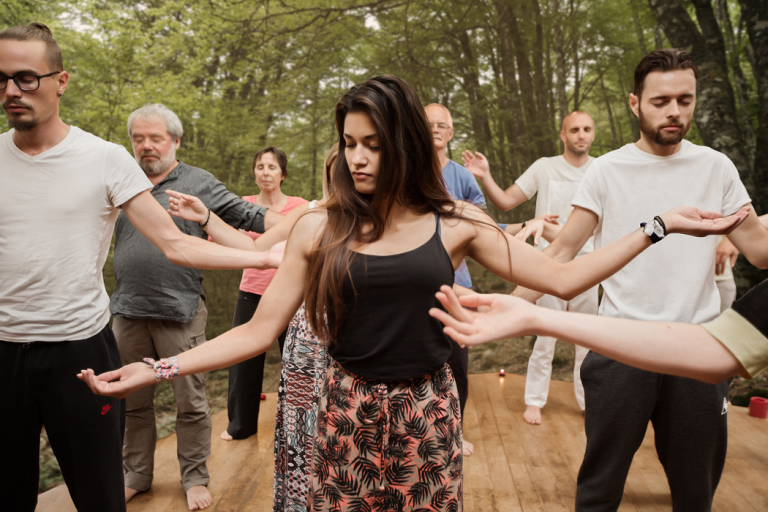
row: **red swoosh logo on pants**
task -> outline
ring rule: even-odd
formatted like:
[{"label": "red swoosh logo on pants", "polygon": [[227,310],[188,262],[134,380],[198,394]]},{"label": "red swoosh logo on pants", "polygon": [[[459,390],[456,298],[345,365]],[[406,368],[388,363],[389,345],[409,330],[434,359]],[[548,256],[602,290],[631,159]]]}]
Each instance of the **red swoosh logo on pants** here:
[{"label": "red swoosh logo on pants", "polygon": [[112,406],[108,404],[109,405],[105,405],[102,409],[101,414],[104,415],[110,410]]}]

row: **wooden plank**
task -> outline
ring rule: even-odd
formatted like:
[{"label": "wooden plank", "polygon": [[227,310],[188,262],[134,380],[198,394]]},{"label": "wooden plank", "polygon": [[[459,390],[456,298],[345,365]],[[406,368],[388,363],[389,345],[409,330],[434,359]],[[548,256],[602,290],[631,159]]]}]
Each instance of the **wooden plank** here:
[{"label": "wooden plank", "polygon": [[501,378],[493,374],[486,374],[482,380],[488,389],[496,389],[498,394],[493,395],[492,403],[496,404],[497,427],[506,452],[507,459],[517,492],[520,505],[524,511],[543,510],[544,504],[537,485],[535,476],[527,463],[527,458],[524,446],[525,440],[519,434],[518,429],[522,421],[522,413],[525,406],[515,402],[511,397],[521,398],[522,388],[520,379]]},{"label": "wooden plank", "polygon": [[479,379],[480,385],[476,386],[476,391],[473,395],[478,410],[483,410],[488,420],[480,423],[491,478],[492,488],[494,492],[494,500],[495,510],[508,511],[522,511],[523,509],[519,500],[515,481],[509,463],[509,458],[504,441],[501,436],[501,432],[506,428],[508,422],[506,411],[496,378],[491,375],[491,379]]},{"label": "wooden plank", "polygon": [[484,387],[482,383],[474,382],[469,385],[470,398],[474,403],[474,418],[466,418],[467,412],[465,408],[465,425],[471,429],[465,434],[473,439],[475,450],[474,455],[465,459],[464,487],[471,490],[474,508],[476,512],[494,511],[498,510],[490,463],[493,459],[492,446],[497,446],[492,438],[495,434],[495,422],[490,408],[485,406]]}]

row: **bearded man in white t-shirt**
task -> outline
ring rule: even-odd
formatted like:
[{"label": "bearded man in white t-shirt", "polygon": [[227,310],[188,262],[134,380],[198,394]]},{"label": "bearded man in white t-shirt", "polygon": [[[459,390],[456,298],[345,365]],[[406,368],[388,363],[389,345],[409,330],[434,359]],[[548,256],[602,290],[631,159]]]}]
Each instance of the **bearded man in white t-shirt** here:
[{"label": "bearded man in white t-shirt", "polygon": [[101,372],[119,368],[122,363],[109,323],[109,300],[101,277],[116,219],[121,208],[133,225],[174,263],[202,268],[271,268],[278,255],[234,250],[183,234],[149,192],[153,185],[126,149],[64,123],[59,116],[59,103],[69,83],[59,47],[47,26],[36,23],[0,31],[0,96],[11,130],[0,135],[0,346],[0,437],[3,443],[3,458],[0,468],[0,509],[15,512],[34,512],[37,502],[40,430],[44,427],[78,512],[112,512],[125,510],[122,463],[122,441],[125,418],[125,400],[96,396],[76,378],[79,371],[92,367]]},{"label": "bearded man in white t-shirt", "polygon": [[[675,49],[663,49],[650,52],[636,68],[634,90],[628,100],[641,125],[641,140],[597,158],[585,175],[573,201],[574,211],[558,236],[544,252],[561,261],[571,260],[594,233],[594,247],[603,247],[637,226],[637,218],[647,219],[642,228],[655,244],[602,284],[604,292],[599,312],[602,316],[657,321],[673,321],[698,324],[714,319],[719,313],[720,301],[713,277],[716,237],[665,237],[665,227],[653,216],[675,204],[685,204],[729,215],[751,202],[733,163],[723,153],[683,140],[691,124],[695,105],[698,68],[688,53]],[[634,454],[643,440],[649,421],[653,422],[657,452],[667,475],[675,511],[709,511],[724,464],[727,442],[728,381],[716,385],[636,369],[590,351],[582,364],[581,375],[585,391],[587,448],[577,481],[576,511],[616,511],[621,501],[625,482]],[[768,264],[768,255],[760,249],[762,227],[753,209],[745,221],[728,236],[752,263],[763,268]],[[519,287],[514,294],[534,301],[540,295]]]},{"label": "bearded man in white t-shirt", "polygon": [[[564,117],[560,134],[564,147],[563,155],[538,159],[520,176],[512,186],[504,190],[493,180],[487,160],[482,154],[465,151],[463,155],[465,166],[476,176],[482,180],[485,191],[493,204],[501,210],[508,211],[537,195],[535,219],[521,224],[512,224],[507,227],[507,231],[523,239],[535,233],[535,244],[544,250],[566,222],[572,210],[571,201],[582,178],[594,158],[589,156],[589,150],[595,138],[595,126],[591,115],[581,111],[574,111]],[[541,411],[547,400],[557,339],[550,337],[538,336],[529,360],[526,380],[524,421],[534,425],[541,424]],[[569,301],[546,295],[537,300],[537,305],[555,310],[597,314],[598,300],[597,286]],[[581,364],[588,351],[576,345],[573,377],[575,397],[579,406],[584,411],[584,392],[580,377]],[[593,244],[591,238],[579,251],[578,256],[591,252]],[[546,215],[550,215],[557,219],[556,223],[545,221]],[[541,234],[545,240],[538,241]]]}]

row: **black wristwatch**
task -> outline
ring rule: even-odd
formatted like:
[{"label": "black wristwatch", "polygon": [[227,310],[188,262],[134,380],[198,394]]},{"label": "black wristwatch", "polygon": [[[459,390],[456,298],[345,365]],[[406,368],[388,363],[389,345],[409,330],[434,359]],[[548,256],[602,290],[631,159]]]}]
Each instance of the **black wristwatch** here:
[{"label": "black wristwatch", "polygon": [[654,244],[666,237],[666,231],[662,221],[660,224],[656,219],[649,223],[643,222],[640,224],[644,234],[648,236],[653,244]]}]

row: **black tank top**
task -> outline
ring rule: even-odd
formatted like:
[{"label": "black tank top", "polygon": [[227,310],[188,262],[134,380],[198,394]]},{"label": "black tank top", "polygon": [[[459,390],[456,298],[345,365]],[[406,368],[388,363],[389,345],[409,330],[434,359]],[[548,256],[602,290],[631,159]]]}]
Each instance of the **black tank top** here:
[{"label": "black tank top", "polygon": [[347,321],[342,327],[340,338],[329,347],[329,353],[344,369],[364,377],[381,380],[405,380],[432,373],[442,368],[451,354],[452,344],[442,330],[442,324],[427,313],[431,307],[442,307],[434,296],[442,285],[453,286],[454,272],[451,260],[441,240],[439,215],[435,214],[436,232],[425,244],[409,252],[384,256],[357,254],[352,262],[349,275],[344,279],[343,290]]}]

